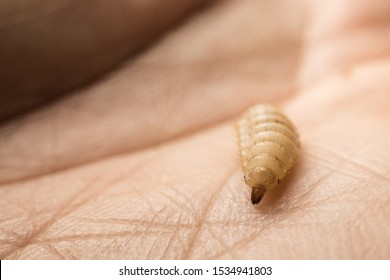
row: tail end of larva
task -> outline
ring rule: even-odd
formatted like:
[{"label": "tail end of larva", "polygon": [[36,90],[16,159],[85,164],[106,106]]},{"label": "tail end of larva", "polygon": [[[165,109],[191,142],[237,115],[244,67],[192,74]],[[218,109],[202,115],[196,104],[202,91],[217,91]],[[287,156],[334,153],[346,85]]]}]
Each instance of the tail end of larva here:
[{"label": "tail end of larva", "polygon": [[261,203],[260,202],[264,196],[266,192],[266,189],[262,187],[253,187],[252,189],[251,198],[252,204],[255,205],[259,203]]}]

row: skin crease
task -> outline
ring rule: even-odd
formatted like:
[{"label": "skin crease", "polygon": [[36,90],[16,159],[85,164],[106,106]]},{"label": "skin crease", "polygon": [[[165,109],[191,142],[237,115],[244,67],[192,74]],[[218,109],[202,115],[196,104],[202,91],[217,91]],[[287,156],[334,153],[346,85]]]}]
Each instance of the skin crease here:
[{"label": "skin crease", "polygon": [[[218,1],[193,14],[113,70],[106,65],[106,75],[52,103],[2,124],[0,130],[0,259],[308,259],[390,259],[390,125],[390,38],[390,2],[386,0],[264,1],[235,1]],[[302,153],[293,171],[255,207],[250,202],[250,190],[244,183],[239,164],[233,122],[242,111],[257,102],[271,102],[281,108],[297,127],[302,140]],[[22,11],[33,18],[36,9]],[[20,13],[21,5],[13,8],[15,16]],[[89,69],[79,75],[90,76]],[[56,88],[51,86],[50,91],[55,96]],[[103,53],[95,58],[104,61]],[[92,54],[80,52],[79,56]]]}]

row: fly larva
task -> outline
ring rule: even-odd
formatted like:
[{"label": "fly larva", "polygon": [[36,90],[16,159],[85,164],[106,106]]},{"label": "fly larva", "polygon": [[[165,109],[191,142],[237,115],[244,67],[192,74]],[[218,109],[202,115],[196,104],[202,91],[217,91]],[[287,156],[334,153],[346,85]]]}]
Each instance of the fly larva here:
[{"label": "fly larva", "polygon": [[237,123],[240,159],[245,181],[248,186],[252,188],[251,200],[253,204],[258,204],[263,197],[266,191],[274,188],[286,175],[292,168],[297,159],[300,152],[300,145],[299,136],[294,126],[287,117],[272,105],[265,104],[261,104],[249,108],[239,119]]}]

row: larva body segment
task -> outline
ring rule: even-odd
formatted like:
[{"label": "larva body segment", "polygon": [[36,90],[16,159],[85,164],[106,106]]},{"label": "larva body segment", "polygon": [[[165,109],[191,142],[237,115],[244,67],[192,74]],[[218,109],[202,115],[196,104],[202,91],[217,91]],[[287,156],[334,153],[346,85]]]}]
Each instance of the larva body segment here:
[{"label": "larva body segment", "polygon": [[289,119],[274,106],[266,104],[260,104],[252,107],[242,114],[237,123],[239,149],[241,164],[246,184],[252,188],[252,192],[251,199],[253,204],[258,204],[263,197],[266,191],[275,188],[279,183],[293,167],[299,155],[301,147],[298,134],[294,126]]}]

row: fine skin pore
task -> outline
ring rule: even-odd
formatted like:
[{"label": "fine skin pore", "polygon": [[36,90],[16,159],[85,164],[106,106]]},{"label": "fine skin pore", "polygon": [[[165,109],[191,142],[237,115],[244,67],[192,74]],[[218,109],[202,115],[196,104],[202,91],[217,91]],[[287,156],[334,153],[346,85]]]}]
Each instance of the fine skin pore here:
[{"label": "fine skin pore", "polygon": [[[172,1],[161,7],[162,1],[114,1],[106,8],[103,0],[17,1],[5,0],[0,8],[0,72],[9,75],[7,81],[0,80],[2,90],[0,139],[0,259],[229,259],[246,258],[287,259],[390,259],[390,36],[390,2],[386,0],[274,1],[221,1],[205,4],[200,1]],[[301,136],[302,152],[294,169],[275,190],[268,191],[259,205],[253,206],[239,166],[233,122],[243,110],[258,102],[274,103],[281,108],[296,126]],[[57,99],[42,106],[37,106],[47,99]]]}]

